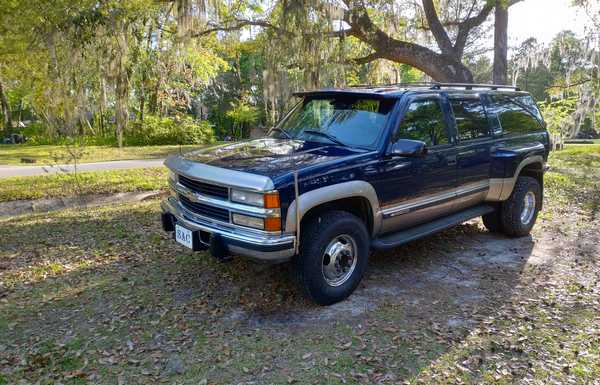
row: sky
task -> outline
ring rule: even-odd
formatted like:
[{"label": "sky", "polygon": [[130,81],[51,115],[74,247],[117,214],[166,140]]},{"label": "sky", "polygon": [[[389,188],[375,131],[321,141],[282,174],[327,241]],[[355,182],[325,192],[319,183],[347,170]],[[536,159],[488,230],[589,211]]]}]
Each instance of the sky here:
[{"label": "sky", "polygon": [[508,27],[509,43],[509,47],[516,47],[525,40],[530,37],[534,37],[541,43],[549,43],[556,34],[561,31],[566,29],[570,29],[578,35],[582,35],[584,31],[584,24],[588,19],[581,11],[569,6],[572,0],[525,0],[514,5],[509,8],[509,23]]}]

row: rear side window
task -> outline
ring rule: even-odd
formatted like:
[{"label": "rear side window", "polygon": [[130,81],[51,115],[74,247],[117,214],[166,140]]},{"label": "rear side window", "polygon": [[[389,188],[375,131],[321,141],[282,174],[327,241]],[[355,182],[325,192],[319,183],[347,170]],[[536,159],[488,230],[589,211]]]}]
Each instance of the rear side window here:
[{"label": "rear side window", "polygon": [[520,97],[492,96],[491,101],[490,110],[496,114],[504,135],[522,135],[542,129],[541,120],[541,115],[535,104],[530,96]]},{"label": "rear side window", "polygon": [[539,121],[543,121],[542,115],[533,99],[531,95],[519,95],[521,96],[516,96],[509,98],[514,102],[519,104],[538,119]]},{"label": "rear side window", "polygon": [[399,139],[406,139],[417,140],[425,142],[428,146],[432,146],[449,143],[444,116],[438,99],[428,99],[426,100],[420,100],[411,102],[406,113],[393,138],[393,143]]},{"label": "rear side window", "polygon": [[458,136],[460,141],[466,141],[486,137],[490,135],[487,117],[483,106],[479,98],[451,98],[450,102],[455,118]]}]

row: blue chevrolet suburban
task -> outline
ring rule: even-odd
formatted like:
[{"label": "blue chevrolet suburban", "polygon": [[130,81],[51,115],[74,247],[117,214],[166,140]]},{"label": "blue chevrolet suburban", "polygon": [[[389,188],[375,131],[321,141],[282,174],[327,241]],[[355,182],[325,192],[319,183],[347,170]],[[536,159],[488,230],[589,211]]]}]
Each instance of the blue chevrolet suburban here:
[{"label": "blue chevrolet suburban", "polygon": [[388,249],[480,216],[488,230],[512,236],[523,236],[529,233],[542,206],[544,173],[550,145],[544,121],[532,97],[516,88],[496,85],[424,83],[408,85],[367,86],[344,89],[326,89],[295,94],[301,101],[263,138],[219,146],[170,157],[166,160],[172,193],[162,204],[162,223],[164,230],[172,232],[176,241],[193,250],[209,250],[217,259],[226,260],[233,254],[271,262],[293,261],[302,288],[315,302],[325,305],[341,301],[354,291],[366,270],[370,250]]}]

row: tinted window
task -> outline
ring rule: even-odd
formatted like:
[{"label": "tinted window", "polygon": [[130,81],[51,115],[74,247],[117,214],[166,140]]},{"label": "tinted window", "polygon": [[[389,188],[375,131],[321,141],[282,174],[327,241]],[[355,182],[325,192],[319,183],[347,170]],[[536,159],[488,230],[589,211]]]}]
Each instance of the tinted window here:
[{"label": "tinted window", "polygon": [[483,106],[479,98],[452,98],[450,100],[456,123],[459,140],[464,141],[485,137],[489,135],[489,129],[487,117]]},{"label": "tinted window", "polygon": [[[394,100],[382,100],[356,97],[344,95],[339,97],[311,98],[306,100],[292,111],[286,119],[280,123],[279,128],[286,131],[289,136],[298,139],[328,143],[339,141],[345,145],[372,148],[373,149],[380,134],[384,129],[389,114],[394,104]],[[273,131],[273,135],[280,137],[286,136],[279,131]]]},{"label": "tinted window", "polygon": [[[537,118],[537,114],[541,120],[541,116],[531,97],[527,99],[513,99],[512,97],[494,96],[489,110],[495,113],[502,129],[503,134],[507,135],[516,134],[524,134],[541,129],[541,125]],[[529,100],[530,104],[523,104]]]},{"label": "tinted window", "polygon": [[539,121],[543,121],[542,116],[538,108],[533,99],[531,95],[523,95],[519,96],[515,96],[510,99],[519,104],[538,119]]},{"label": "tinted window", "polygon": [[444,115],[438,100],[420,100],[411,103],[406,113],[393,138],[394,142],[400,139],[406,139],[419,140],[424,142],[430,146],[449,143],[445,125]]}]

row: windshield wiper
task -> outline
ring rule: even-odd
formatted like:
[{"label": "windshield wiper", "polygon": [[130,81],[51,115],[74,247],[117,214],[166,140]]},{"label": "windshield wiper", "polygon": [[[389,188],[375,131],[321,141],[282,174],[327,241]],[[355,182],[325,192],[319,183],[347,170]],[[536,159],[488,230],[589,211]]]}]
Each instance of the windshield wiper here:
[{"label": "windshield wiper", "polygon": [[288,132],[281,128],[277,127],[274,127],[270,130],[274,131],[278,131],[285,135],[288,139],[293,139],[291,135]]},{"label": "windshield wiper", "polygon": [[338,144],[339,145],[345,146],[346,145],[334,136],[326,133],[324,132],[313,130],[305,130],[301,133],[306,133],[318,136],[321,136],[329,140],[334,143]]}]

